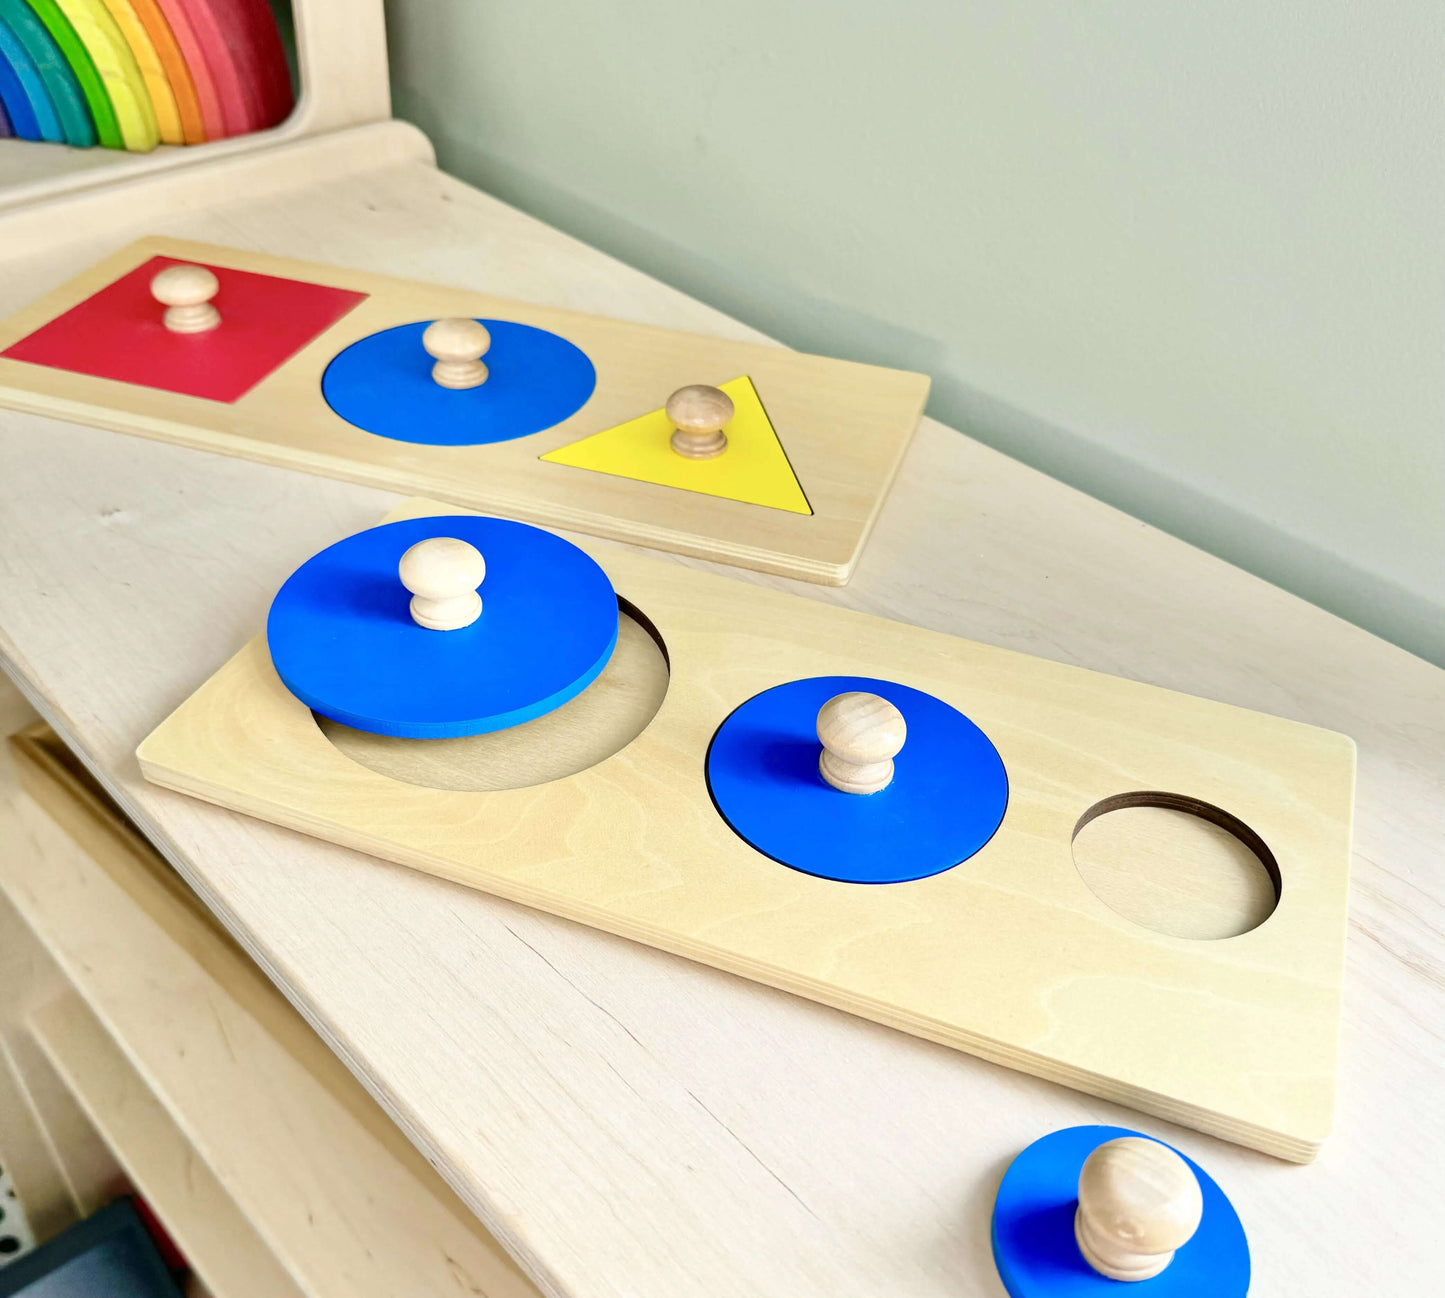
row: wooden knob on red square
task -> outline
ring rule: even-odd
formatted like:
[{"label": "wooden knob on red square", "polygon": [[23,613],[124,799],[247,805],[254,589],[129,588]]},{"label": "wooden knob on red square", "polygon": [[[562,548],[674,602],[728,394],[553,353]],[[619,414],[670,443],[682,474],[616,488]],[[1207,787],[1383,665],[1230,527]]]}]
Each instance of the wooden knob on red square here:
[{"label": "wooden knob on red square", "polygon": [[219,290],[219,282],[215,274],[205,267],[192,264],[178,264],[164,268],[151,279],[150,288],[153,297],[166,308],[163,318],[164,326],[170,331],[184,334],[204,332],[216,328],[221,322],[220,313],[211,301]]}]

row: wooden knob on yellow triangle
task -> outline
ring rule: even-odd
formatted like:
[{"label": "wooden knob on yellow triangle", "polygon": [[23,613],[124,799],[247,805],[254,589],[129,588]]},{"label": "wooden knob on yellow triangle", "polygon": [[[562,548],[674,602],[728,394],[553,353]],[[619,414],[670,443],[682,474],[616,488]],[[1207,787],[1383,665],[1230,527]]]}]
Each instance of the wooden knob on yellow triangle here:
[{"label": "wooden knob on yellow triangle", "polygon": [[435,536],[412,545],[400,558],[398,571],[401,582],[412,595],[410,611],[413,620],[424,628],[440,631],[458,630],[470,625],[481,615],[482,601],[477,590],[486,573],[485,559],[473,545],[457,538]]},{"label": "wooden knob on yellow triangle", "polygon": [[457,390],[474,388],[485,382],[488,376],[488,368],[480,359],[490,346],[490,334],[480,322],[469,318],[444,318],[431,323],[422,334],[422,346],[435,361],[432,371],[433,380],[442,387]]},{"label": "wooden knob on yellow triangle", "polygon": [[892,703],[875,694],[860,692],[846,692],[829,699],[819,711],[816,730],[823,747],[819,760],[819,774],[832,787],[846,793],[871,794],[880,791],[893,780],[894,758],[904,745],[907,733],[905,719]]},{"label": "wooden knob on yellow triangle", "polygon": [[1191,1238],[1201,1222],[1203,1207],[1202,1192],[1192,1169],[1178,1154],[1159,1142],[1140,1137],[1124,1137],[1100,1144],[1085,1161],[1080,1172],[1075,1228],[1076,1241],[1085,1260],[1097,1273],[1117,1281],[1138,1281],[1153,1278],[1169,1266],[1175,1251]]},{"label": "wooden knob on yellow triangle", "polygon": [[156,274],[149,283],[152,297],[166,307],[163,318],[164,325],[169,331],[186,334],[203,332],[217,327],[221,322],[221,316],[211,300],[219,290],[219,282],[214,273],[205,267],[191,264],[178,264],[167,267]]},{"label": "wooden knob on yellow triangle", "polygon": [[665,412],[675,429],[671,439],[672,450],[691,459],[714,458],[727,449],[727,438],[722,430],[735,414],[734,404],[729,396],[719,388],[706,385],[690,385],[675,391],[666,401]]}]

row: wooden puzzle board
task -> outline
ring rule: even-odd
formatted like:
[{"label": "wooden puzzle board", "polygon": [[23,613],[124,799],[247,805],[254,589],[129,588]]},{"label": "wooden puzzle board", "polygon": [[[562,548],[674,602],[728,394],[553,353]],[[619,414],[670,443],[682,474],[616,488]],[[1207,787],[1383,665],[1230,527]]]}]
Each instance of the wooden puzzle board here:
[{"label": "wooden puzzle board", "polygon": [[[156,783],[713,965],[1013,1067],[1299,1162],[1313,1158],[1331,1125],[1341,989],[1354,775],[1353,742],[1332,732],[962,640],[600,546],[590,548],[622,596],[654,623],[670,657],[671,683],[653,722],[626,748],[584,772],[537,787],[483,793],[431,790],[378,775],[341,754],[276,677],[262,636],[251,642],[140,744],[141,770]],[[972,718],[999,748],[1010,777],[1005,821],[987,847],[955,869],[912,883],[862,887],[805,876],[761,856],[730,830],[710,803],[703,758],[716,727],[740,702],[784,680],[824,674],[873,675],[934,693]],[[1283,882],[1279,906],[1256,930],[1216,942],[1163,936],[1123,920],[1092,894],[1074,866],[1069,844],[1079,818],[1099,801],[1136,790],[1165,790],[1223,807],[1249,825],[1273,851]],[[412,501],[390,518],[455,512],[432,502]]]},{"label": "wooden puzzle board", "polygon": [[[930,381],[922,375],[496,299],[477,293],[155,236],[136,242],[0,324],[0,352],[155,256],[174,257],[367,294],[366,298],[232,403],[220,402],[0,357],[0,405],[435,498],[504,515],[827,584],[846,583],[923,411]],[[556,332],[580,346],[597,368],[597,389],[579,412],[548,430],[510,441],[470,446],[435,446],[394,441],[361,431],[335,414],[321,395],[322,374],[334,356],[358,340],[400,324],[455,315],[508,319]],[[692,383],[720,384],[744,375],[752,378],[813,513],[805,515],[540,460],[540,456],[658,409],[674,389]]]}]

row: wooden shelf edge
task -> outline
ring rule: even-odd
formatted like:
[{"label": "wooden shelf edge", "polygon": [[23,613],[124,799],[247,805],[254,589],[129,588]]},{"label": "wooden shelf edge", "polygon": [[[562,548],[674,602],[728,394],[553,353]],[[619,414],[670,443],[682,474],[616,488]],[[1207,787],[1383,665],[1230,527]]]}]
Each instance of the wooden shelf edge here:
[{"label": "wooden shelf edge", "polygon": [[539,1298],[539,1292],[341,1063],[133,827],[48,727],[39,722],[9,739],[21,783],[37,810],[34,829],[71,847],[63,867],[28,873],[25,860],[0,859],[0,883],[76,988],[79,1008],[51,1011],[35,1026],[60,1070],[71,1076],[83,1104],[104,1108],[84,1061],[102,1051],[73,1022],[86,1019],[110,1040],[110,1051],[223,1189],[242,1219],[303,1293],[316,1297],[389,1298],[398,1293],[463,1292],[494,1298]]},{"label": "wooden shelf edge", "polygon": [[249,1298],[262,1294],[285,1298],[302,1298],[303,1293],[281,1267],[82,1000],[72,991],[38,1010],[30,1021],[35,1039],[141,1194],[149,1201],[191,1266],[218,1298]]}]

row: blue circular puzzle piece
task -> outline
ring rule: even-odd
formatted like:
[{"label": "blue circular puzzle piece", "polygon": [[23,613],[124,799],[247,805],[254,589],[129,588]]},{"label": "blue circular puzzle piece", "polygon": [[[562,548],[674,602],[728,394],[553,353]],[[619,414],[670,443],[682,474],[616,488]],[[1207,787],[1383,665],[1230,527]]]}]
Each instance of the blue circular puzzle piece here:
[{"label": "blue circular puzzle piece", "polygon": [[1080,1126],[1056,1131],[1031,1144],[1009,1165],[998,1191],[992,1221],[993,1252],[1000,1276],[1011,1298],[1116,1298],[1125,1293],[1134,1298],[1245,1298],[1250,1282],[1250,1257],[1244,1229],[1231,1203],[1214,1181],[1193,1160],[1185,1159],[1197,1177],[1204,1198],[1200,1227],[1159,1275],[1144,1281],[1119,1282],[1096,1273],[1079,1252],[1074,1233],[1078,1180],[1083,1163],[1097,1146],[1113,1139],[1143,1134],[1114,1126]]},{"label": "blue circular puzzle piece", "polygon": [[[935,875],[968,859],[989,841],[1004,817],[1009,786],[1002,759],[988,737],[963,714],[931,695],[900,684],[868,678],[833,676],[793,681],[762,692],[736,708],[717,729],[706,758],[706,775],[714,803],[731,828],[760,852],[798,871],[843,882],[896,883]],[[833,789],[818,772],[817,712],[832,696],[849,691],[872,692],[892,702],[904,716],[908,738],[896,758],[893,782],[876,794],[856,795]]]},{"label": "blue circular puzzle piece", "polygon": [[[619,604],[609,578],[590,556],[558,536],[521,523],[473,516],[444,516],[395,521],[346,538],[305,562],[285,583],[273,601],[267,621],[268,646],[279,678],[309,708],[343,724],[374,733],[411,738],[457,737],[500,730],[548,713],[577,695],[601,673],[616,646]],[[405,551],[420,540],[441,536],[457,537],[477,547],[486,562],[481,615],[471,626],[449,632],[420,627],[409,615],[410,594],[400,583],[397,564]]]},{"label": "blue circular puzzle piece", "polygon": [[586,354],[566,339],[542,329],[514,322],[482,319],[492,339],[484,358],[489,376],[479,387],[457,391],[440,386],[430,377],[434,362],[420,341],[429,321],[398,326],[359,340],[338,354],[327,367],[322,380],[323,397],[337,415],[366,432],[400,441],[434,445],[475,445],[511,440],[550,428],[570,417],[588,401],[596,385],[596,371]]}]

